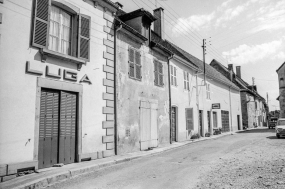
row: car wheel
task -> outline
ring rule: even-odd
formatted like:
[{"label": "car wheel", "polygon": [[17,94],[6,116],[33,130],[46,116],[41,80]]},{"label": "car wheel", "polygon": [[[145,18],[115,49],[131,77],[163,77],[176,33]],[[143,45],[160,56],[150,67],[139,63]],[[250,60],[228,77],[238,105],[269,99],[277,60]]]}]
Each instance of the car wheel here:
[{"label": "car wheel", "polygon": [[277,133],[276,136],[279,140],[280,136],[279,133],[278,135]]}]

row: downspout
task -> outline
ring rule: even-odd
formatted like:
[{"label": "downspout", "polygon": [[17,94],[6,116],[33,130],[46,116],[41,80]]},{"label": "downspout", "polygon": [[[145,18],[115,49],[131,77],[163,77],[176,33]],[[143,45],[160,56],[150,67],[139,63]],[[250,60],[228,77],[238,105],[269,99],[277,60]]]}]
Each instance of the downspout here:
[{"label": "downspout", "polygon": [[114,38],[114,85],[115,83],[114,88],[114,96],[115,94],[114,102],[114,106],[115,122],[114,130],[115,136],[115,155],[118,155],[118,149],[117,140],[118,136],[116,135],[118,135],[117,122],[117,88],[116,90],[117,84],[116,85],[117,80],[116,77],[117,79],[116,73],[117,73],[116,69],[117,61],[116,63],[117,59],[116,56],[117,52],[116,54],[117,47],[116,49],[117,39],[117,32],[122,29],[122,24],[120,23],[119,27],[115,29]]},{"label": "downspout", "polygon": [[170,76],[171,78],[170,71],[170,59],[173,59],[173,54],[169,57],[168,58],[168,79],[169,95],[169,113],[170,129],[170,144],[172,144],[171,135],[172,131],[171,126],[171,120],[172,122],[171,115],[171,109],[172,111],[171,107],[172,109],[171,100],[171,87]]},{"label": "downspout", "polygon": [[230,106],[230,110],[231,124],[231,134],[233,132],[232,121],[232,112],[231,99],[231,85],[229,88],[229,98],[230,104],[229,102]]}]

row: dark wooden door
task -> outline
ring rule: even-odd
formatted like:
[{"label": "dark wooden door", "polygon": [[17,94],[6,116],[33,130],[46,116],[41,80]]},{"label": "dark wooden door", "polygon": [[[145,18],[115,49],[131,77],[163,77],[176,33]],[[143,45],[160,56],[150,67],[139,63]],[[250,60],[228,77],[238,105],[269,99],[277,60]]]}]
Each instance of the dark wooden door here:
[{"label": "dark wooden door", "polygon": [[61,163],[67,164],[75,162],[76,136],[76,130],[77,112],[76,108],[77,104],[77,97],[76,93],[75,93],[45,89],[42,89],[41,93],[40,108],[39,138],[39,150],[38,155],[39,165],[39,169],[53,166],[54,164]]},{"label": "dark wooden door", "polygon": [[223,111],[222,109],[221,113],[222,121],[222,132],[228,132],[230,131],[229,122],[229,112],[227,111]]},{"label": "dark wooden door", "polygon": [[60,112],[60,128],[59,139],[60,137],[59,146],[59,163],[62,163],[67,164],[75,162],[75,154],[76,132],[76,109],[77,95],[74,93],[61,91]]},{"label": "dark wooden door", "polygon": [[59,91],[47,90],[42,90],[41,93],[40,108],[40,112],[39,135],[39,149],[38,153],[39,167],[40,169],[43,168],[51,167],[52,165],[57,163],[58,151],[58,137],[59,119],[58,114],[59,116]]},{"label": "dark wooden door", "polygon": [[200,132],[200,136],[203,136],[203,111],[201,110],[199,110],[199,122]]},{"label": "dark wooden door", "polygon": [[176,108],[174,107],[172,107],[171,112],[171,141],[174,141],[175,143],[176,139],[176,123],[177,121],[176,118],[177,120],[176,115],[177,117],[176,112]]},{"label": "dark wooden door", "polygon": [[217,120],[217,112],[213,112],[213,127],[216,128],[218,127]]},{"label": "dark wooden door", "polygon": [[211,130],[211,116],[210,111],[207,111],[207,115],[208,125],[208,132],[212,131]]},{"label": "dark wooden door", "polygon": [[240,121],[240,115],[237,115],[237,118],[238,130],[241,130]]}]

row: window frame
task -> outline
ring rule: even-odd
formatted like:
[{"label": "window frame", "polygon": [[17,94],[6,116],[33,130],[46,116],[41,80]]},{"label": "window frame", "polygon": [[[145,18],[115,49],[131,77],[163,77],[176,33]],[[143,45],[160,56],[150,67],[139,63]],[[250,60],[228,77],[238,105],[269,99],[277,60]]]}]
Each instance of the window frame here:
[{"label": "window frame", "polygon": [[[42,62],[45,62],[48,56],[69,61],[78,64],[80,70],[82,64],[90,61],[90,45],[91,37],[90,33],[91,29],[91,17],[87,15],[80,14],[80,9],[70,3],[65,1],[51,0],[39,1],[41,0],[34,0],[34,6],[33,11],[34,13],[33,18],[32,31],[31,46],[39,48],[42,56]],[[70,44],[69,53],[67,54],[52,50],[49,48],[50,28],[50,21],[51,7],[53,6],[63,11],[67,14],[71,16],[70,35]],[[85,18],[84,22],[82,23],[82,18]],[[84,51],[80,52],[82,48]],[[83,35],[86,34],[86,36]]]},{"label": "window frame", "polygon": [[207,100],[211,100],[211,96],[210,83],[206,83],[206,98]]},{"label": "window frame", "polygon": [[190,83],[189,74],[190,76],[189,72],[185,71],[183,71],[184,86],[184,91],[190,91]]},{"label": "window frame", "polygon": [[[142,66],[141,55],[141,51],[133,47],[129,47],[128,50],[128,64],[129,64],[128,68],[128,72],[129,78],[139,81],[142,81]],[[134,52],[134,62],[131,62],[130,59],[130,50],[133,50]],[[134,66],[134,76],[131,76],[131,74],[130,69],[132,63]],[[137,63],[136,58],[136,53],[139,53],[140,63],[140,64]],[[140,78],[137,78],[137,68],[141,69],[140,70]]]},{"label": "window frame", "polygon": [[[154,62],[154,85],[160,87],[164,87],[164,79],[163,66],[162,62],[159,61],[155,59]],[[159,72],[159,66],[161,66],[161,72]],[[156,74],[157,76],[157,84],[156,81]],[[160,75],[162,79],[162,80],[161,82]]]},{"label": "window frame", "polygon": [[171,81],[170,79],[171,83],[171,86],[173,86],[177,87],[178,86],[177,81],[177,67],[172,65],[170,65]]}]

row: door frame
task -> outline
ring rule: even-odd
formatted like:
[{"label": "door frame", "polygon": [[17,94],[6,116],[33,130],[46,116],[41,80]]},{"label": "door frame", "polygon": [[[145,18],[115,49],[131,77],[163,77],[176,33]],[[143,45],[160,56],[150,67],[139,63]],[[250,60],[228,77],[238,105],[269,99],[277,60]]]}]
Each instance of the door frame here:
[{"label": "door frame", "polygon": [[[176,112],[175,118],[176,122],[175,120],[175,132],[176,130],[175,135],[175,141],[173,142],[178,142],[178,107],[176,105],[172,105],[171,108],[175,108],[175,114]],[[171,113],[171,119],[172,117],[172,111]],[[171,127],[172,129],[172,126]]]},{"label": "door frame", "polygon": [[37,78],[36,99],[35,116],[34,143],[34,147],[33,160],[38,161],[39,136],[39,132],[40,112],[40,100],[42,87],[43,88],[58,90],[68,91],[77,93],[78,98],[77,105],[77,115],[76,128],[77,132],[76,141],[76,147],[75,162],[80,162],[81,160],[82,148],[82,106],[83,86],[80,84],[70,83],[66,82],[49,79],[39,77]]}]

